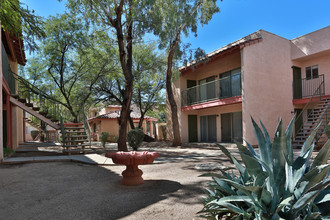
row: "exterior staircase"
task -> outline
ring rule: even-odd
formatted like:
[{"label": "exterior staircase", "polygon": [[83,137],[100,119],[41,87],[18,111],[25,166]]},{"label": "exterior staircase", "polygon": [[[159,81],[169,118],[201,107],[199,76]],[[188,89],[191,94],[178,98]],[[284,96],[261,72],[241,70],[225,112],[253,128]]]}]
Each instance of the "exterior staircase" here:
[{"label": "exterior staircase", "polygon": [[[62,140],[63,148],[64,148],[63,152],[66,153],[70,154],[74,152],[77,153],[86,153],[86,151],[91,150],[91,143],[88,132],[85,128],[84,126],[78,127],[65,127],[63,126],[61,130],[62,136]],[[90,147],[88,148],[85,147]]]},{"label": "exterior staircase", "polygon": [[[55,129],[55,136],[58,137],[58,131],[60,131],[62,138],[63,152],[71,154],[71,152],[81,152],[85,153],[87,150],[86,148],[88,145],[91,150],[90,128],[85,113],[83,120],[84,124],[79,127],[65,127],[60,109],[60,104],[53,101],[42,91],[21,77],[15,74],[13,78],[15,87],[12,91],[15,93],[10,96],[10,102],[41,121],[43,125],[47,125]],[[47,137],[48,131],[45,126],[40,126],[37,124],[32,122],[32,120],[28,118],[23,119],[31,125],[41,131],[45,132]],[[53,139],[58,141],[58,138]]]},{"label": "exterior staircase", "polygon": [[321,98],[317,105],[311,110],[303,124],[301,128],[297,133],[292,143],[293,147],[297,148],[301,148],[306,140],[310,135],[317,125],[320,125],[317,133],[315,138],[315,142],[318,146],[322,146],[325,142],[327,138],[323,135],[325,127],[330,121],[330,97],[325,97],[327,98]]}]

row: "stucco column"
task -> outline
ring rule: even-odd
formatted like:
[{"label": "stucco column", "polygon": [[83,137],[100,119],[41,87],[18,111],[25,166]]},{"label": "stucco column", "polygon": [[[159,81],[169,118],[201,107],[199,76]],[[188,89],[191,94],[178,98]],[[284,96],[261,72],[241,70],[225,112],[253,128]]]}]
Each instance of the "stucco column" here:
[{"label": "stucco column", "polygon": [[[2,161],[3,157],[3,120],[2,116],[3,116],[2,112],[3,107],[2,103],[3,103],[2,97],[2,93],[1,91],[0,100],[0,107],[1,111],[0,118],[0,162]],[[2,80],[3,76],[2,71],[2,45],[0,47],[0,85],[2,89]],[[1,33],[0,36],[0,40],[1,44],[2,44]],[[1,26],[1,21],[0,23],[0,28]]]}]

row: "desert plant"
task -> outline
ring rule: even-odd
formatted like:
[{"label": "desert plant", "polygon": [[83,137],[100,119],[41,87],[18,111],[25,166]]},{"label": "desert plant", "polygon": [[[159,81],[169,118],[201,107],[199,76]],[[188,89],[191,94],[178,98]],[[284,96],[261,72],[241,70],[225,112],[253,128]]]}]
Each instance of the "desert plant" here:
[{"label": "desert plant", "polygon": [[31,132],[31,136],[34,141],[40,132],[37,130],[32,130]]},{"label": "desert plant", "polygon": [[236,167],[239,174],[230,173],[226,170],[221,170],[221,174],[213,173],[204,174],[203,176],[210,176],[214,179],[209,184],[207,195],[203,200],[204,208],[199,212],[202,217],[210,219],[220,219],[226,217],[232,219],[268,219],[272,220],[281,219],[322,219],[322,215],[325,207],[325,203],[329,201],[329,191],[324,189],[329,185],[329,164],[327,164],[330,154],[330,141],[327,142],[319,152],[311,163],[310,160],[314,145],[313,141],[319,127],[315,129],[305,142],[298,157],[295,160],[293,152],[291,141],[294,118],[290,123],[286,131],[283,126],[282,120],[280,120],[275,133],[273,143],[271,143],[269,135],[261,121],[262,130],[252,118],[253,128],[258,141],[259,154],[258,154],[248,142],[246,147],[238,143],[237,145],[243,164],[239,163],[237,159],[223,146],[219,146],[222,151],[231,161]]},{"label": "desert plant", "polygon": [[144,137],[144,133],[142,129],[138,128],[137,128],[130,130],[127,134],[127,139],[129,146],[130,146],[136,151],[143,141]]},{"label": "desert plant", "polygon": [[105,145],[108,139],[108,137],[111,135],[107,132],[101,132],[100,137],[103,148],[105,148]]}]

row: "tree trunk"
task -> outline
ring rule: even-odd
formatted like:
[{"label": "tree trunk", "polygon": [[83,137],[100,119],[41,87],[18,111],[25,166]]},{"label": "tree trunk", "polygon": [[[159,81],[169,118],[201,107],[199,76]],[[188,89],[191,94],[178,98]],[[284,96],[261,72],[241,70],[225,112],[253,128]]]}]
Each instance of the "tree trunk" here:
[{"label": "tree trunk", "polygon": [[128,151],[127,145],[126,143],[127,127],[129,119],[130,109],[130,105],[132,94],[132,84],[126,86],[125,93],[127,95],[129,95],[124,98],[122,105],[120,120],[119,135],[117,143],[118,143],[118,150],[121,151]]},{"label": "tree trunk", "polygon": [[168,72],[172,72],[170,66],[169,68],[167,72],[166,81],[166,88],[167,94],[171,109],[172,128],[173,130],[173,141],[172,146],[180,146],[181,144],[181,139],[179,123],[177,109],[177,104],[176,104],[172,88],[172,83],[171,79],[172,77],[172,73],[169,74]]}]

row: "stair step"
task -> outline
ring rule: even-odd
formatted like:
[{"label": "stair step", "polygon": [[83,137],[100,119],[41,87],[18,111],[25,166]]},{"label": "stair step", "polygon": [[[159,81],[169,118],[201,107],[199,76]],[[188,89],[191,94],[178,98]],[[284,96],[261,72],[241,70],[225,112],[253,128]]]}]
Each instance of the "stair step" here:
[{"label": "stair step", "polygon": [[89,140],[87,139],[83,139],[79,140],[65,140],[62,142],[67,143],[80,143],[89,142]]},{"label": "stair step", "polygon": [[83,134],[87,135],[86,131],[65,131],[65,133],[70,133],[70,134],[75,133],[79,134],[77,133],[82,134]]},{"label": "stair step", "polygon": [[65,129],[70,130],[81,129],[85,129],[85,127],[65,127]]},{"label": "stair step", "polygon": [[86,138],[89,136],[85,135],[73,135],[71,136],[65,135],[64,138]]},{"label": "stair step", "polygon": [[90,146],[90,144],[88,143],[84,143],[86,144],[72,145],[65,145],[64,143],[63,147],[81,147]]}]

